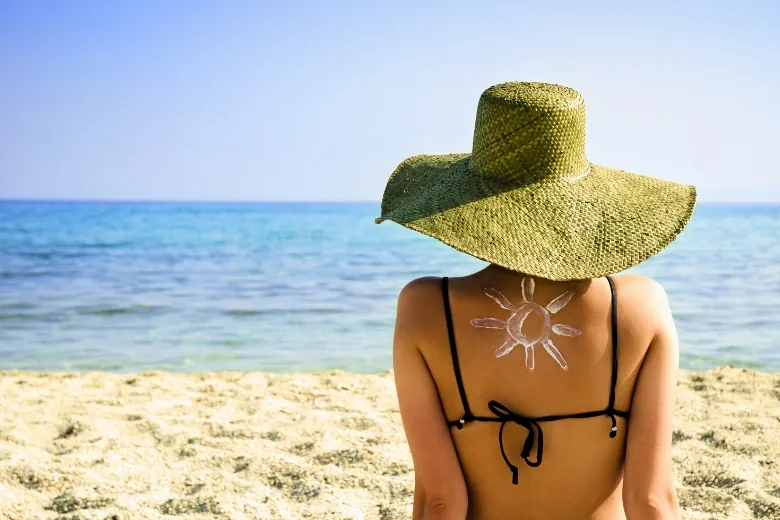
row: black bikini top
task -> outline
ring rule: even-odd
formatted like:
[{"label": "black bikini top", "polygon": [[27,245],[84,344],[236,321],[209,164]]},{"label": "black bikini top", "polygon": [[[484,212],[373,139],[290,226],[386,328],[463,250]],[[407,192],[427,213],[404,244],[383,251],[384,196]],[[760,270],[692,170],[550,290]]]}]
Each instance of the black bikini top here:
[{"label": "black bikini top", "polygon": [[[498,439],[502,457],[511,471],[513,484],[518,485],[518,467],[511,463],[506,454],[503,442],[504,429],[507,423],[514,423],[528,430],[526,438],[520,455],[528,466],[537,467],[542,463],[543,449],[543,432],[540,423],[568,419],[576,419],[606,416],[611,419],[610,437],[615,438],[618,431],[616,417],[627,419],[630,413],[614,409],[618,368],[617,359],[617,343],[618,339],[617,320],[617,302],[615,284],[611,277],[607,276],[611,291],[611,325],[613,358],[611,387],[608,405],[605,409],[564,415],[553,415],[531,418],[522,416],[513,412],[498,401],[492,400],[488,403],[488,408],[494,416],[475,416],[471,412],[465,390],[459,365],[448,292],[448,278],[442,278],[442,293],[454,372],[464,411],[462,418],[447,423],[450,427],[454,426],[460,431],[465,424],[472,422],[501,422],[498,434]],[[535,445],[535,460],[531,460],[530,455]]]}]

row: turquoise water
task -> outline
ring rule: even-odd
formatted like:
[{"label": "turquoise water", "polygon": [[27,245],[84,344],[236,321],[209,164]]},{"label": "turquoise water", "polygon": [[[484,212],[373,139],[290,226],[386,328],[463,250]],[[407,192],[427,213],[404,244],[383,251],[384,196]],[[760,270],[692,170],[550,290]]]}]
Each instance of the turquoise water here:
[{"label": "turquoise water", "polygon": [[[0,202],[0,369],[140,371],[150,369],[189,371],[234,369],[284,371],[339,369],[368,372],[390,368],[395,297],[407,280],[424,275],[463,275],[485,264],[389,222],[377,227],[371,220],[379,213],[377,204],[237,204]],[[690,226],[670,248],[634,270],[660,280],[670,297],[680,336],[683,367],[696,369],[728,364],[770,370],[780,370],[780,206],[700,205]]]}]

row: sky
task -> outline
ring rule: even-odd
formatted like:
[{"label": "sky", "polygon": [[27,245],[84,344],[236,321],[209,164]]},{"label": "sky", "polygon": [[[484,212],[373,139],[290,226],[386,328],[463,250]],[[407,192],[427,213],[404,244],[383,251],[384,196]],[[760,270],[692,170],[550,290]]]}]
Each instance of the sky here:
[{"label": "sky", "polygon": [[91,1],[0,0],[0,198],[131,200],[300,201],[380,201],[387,177],[406,156],[470,152],[477,102],[483,89],[505,81],[543,81],[567,85],[582,92],[587,106],[587,154],[594,163],[698,186],[700,201],[780,202],[780,99],[780,3],[773,1],[548,1],[524,2],[395,1],[389,2],[137,0]]}]

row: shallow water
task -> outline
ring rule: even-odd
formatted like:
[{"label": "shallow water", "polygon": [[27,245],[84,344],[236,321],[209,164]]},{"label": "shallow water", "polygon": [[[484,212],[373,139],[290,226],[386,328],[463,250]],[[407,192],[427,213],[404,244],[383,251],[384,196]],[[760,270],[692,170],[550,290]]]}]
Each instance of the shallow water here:
[{"label": "shallow water", "polygon": [[[374,226],[378,204],[241,204],[0,202],[0,369],[140,371],[153,368],[175,371],[238,370],[307,371],[337,368],[368,373],[390,368],[395,299],[401,287],[412,278],[425,275],[461,275],[480,268],[485,264],[392,223]],[[728,364],[776,371],[780,365],[780,206],[700,205],[688,229],[665,251],[633,270],[656,278],[668,291],[681,339],[681,362],[684,368],[696,369]]]}]

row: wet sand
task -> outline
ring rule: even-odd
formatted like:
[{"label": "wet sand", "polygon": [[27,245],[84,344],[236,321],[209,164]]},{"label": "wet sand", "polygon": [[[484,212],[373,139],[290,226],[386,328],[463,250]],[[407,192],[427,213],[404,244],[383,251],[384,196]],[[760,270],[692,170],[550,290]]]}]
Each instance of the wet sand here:
[{"label": "wet sand", "polygon": [[[70,374],[52,373],[0,372],[0,519],[79,519],[254,518],[409,519],[413,489],[413,472],[398,413],[392,374],[364,375],[337,373],[319,374],[207,373],[186,375],[155,372],[133,375],[105,373]],[[687,519],[780,518],[780,375],[729,368],[718,369],[683,374],[679,385],[674,434],[674,465],[680,500]]]}]

